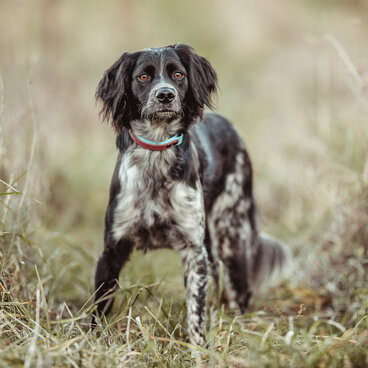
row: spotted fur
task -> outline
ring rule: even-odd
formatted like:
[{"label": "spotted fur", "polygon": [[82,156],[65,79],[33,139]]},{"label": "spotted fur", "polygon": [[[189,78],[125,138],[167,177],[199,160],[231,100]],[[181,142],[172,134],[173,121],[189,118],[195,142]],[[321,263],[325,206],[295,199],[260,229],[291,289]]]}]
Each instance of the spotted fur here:
[{"label": "spotted fur", "polygon": [[[183,266],[187,305],[188,335],[192,344],[203,345],[205,341],[207,284],[209,269],[217,282],[219,278],[219,264],[223,263],[224,296],[232,307],[244,312],[253,293],[258,291],[280,271],[285,268],[289,252],[278,241],[258,232],[255,216],[255,207],[252,192],[252,172],[250,160],[243,143],[231,123],[219,115],[203,112],[205,105],[211,107],[211,94],[216,90],[217,78],[216,73],[208,61],[194,53],[193,49],[185,45],[174,45],[124,54],[106,71],[97,89],[96,96],[102,103],[102,118],[110,120],[117,133],[117,144],[119,154],[110,189],[110,197],[105,219],[104,250],[98,262],[95,279],[97,309],[91,325],[96,325],[96,317],[110,311],[113,299],[111,294],[117,286],[119,273],[134,248],[148,250],[166,247],[175,250],[180,256]],[[143,138],[155,141],[163,141],[178,133],[184,134],[183,144],[160,151],[151,151],[138,146],[129,135],[129,128]]]}]

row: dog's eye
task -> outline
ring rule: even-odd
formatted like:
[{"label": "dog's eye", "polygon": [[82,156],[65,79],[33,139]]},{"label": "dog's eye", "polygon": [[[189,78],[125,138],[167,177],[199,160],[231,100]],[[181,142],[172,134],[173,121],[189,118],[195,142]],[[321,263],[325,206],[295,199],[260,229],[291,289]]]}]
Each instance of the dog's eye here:
[{"label": "dog's eye", "polygon": [[139,74],[138,79],[141,81],[147,81],[149,78],[150,77],[146,74],[144,73],[140,75]]},{"label": "dog's eye", "polygon": [[184,77],[184,75],[180,72],[174,72],[173,74],[173,78],[179,80],[183,79]]}]

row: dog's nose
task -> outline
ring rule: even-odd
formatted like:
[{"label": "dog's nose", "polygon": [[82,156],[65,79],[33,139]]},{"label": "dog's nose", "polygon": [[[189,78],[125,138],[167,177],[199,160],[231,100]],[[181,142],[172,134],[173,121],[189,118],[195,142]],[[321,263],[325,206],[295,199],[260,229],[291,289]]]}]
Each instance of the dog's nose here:
[{"label": "dog's nose", "polygon": [[172,101],[175,97],[175,92],[173,89],[166,87],[165,88],[161,88],[157,91],[155,95],[158,100],[163,103],[167,103]]}]

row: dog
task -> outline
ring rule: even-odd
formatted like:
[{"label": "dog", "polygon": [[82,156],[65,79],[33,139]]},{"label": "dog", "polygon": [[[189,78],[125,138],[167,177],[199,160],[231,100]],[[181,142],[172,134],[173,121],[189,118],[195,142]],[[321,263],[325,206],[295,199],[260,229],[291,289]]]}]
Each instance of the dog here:
[{"label": "dog", "polygon": [[91,326],[96,326],[97,318],[111,310],[113,299],[111,295],[118,285],[119,273],[134,249],[151,250],[162,248],[171,248],[179,254],[183,267],[186,293],[188,333],[190,344],[205,345],[206,306],[208,275],[212,275],[218,285],[221,269],[225,296],[231,307],[242,313],[246,310],[251,296],[286,268],[290,257],[288,249],[281,243],[258,230],[256,222],[254,198],[252,192],[252,169],[250,159],[242,141],[232,124],[223,117],[212,112],[204,112],[204,107],[213,108],[211,97],[217,88],[217,75],[208,60],[200,56],[189,45],[177,44],[159,48],[153,48],[131,53],[124,53],[104,74],[96,89],[96,99],[102,102],[101,115],[103,120],[111,123],[117,134],[116,143],[119,153],[111,184],[109,200],[105,217],[104,250],[98,261],[95,277],[95,310]]}]

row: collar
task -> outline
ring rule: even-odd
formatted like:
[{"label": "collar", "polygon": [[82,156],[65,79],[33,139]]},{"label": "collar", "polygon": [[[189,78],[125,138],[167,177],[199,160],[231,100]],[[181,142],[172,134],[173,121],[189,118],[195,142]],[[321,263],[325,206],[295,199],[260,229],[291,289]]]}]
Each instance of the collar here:
[{"label": "collar", "polygon": [[182,143],[184,134],[177,134],[170,138],[164,141],[160,142],[155,142],[145,139],[134,134],[132,130],[130,128],[129,133],[134,142],[146,149],[152,150],[155,151],[161,151],[171,147],[180,145]]}]

